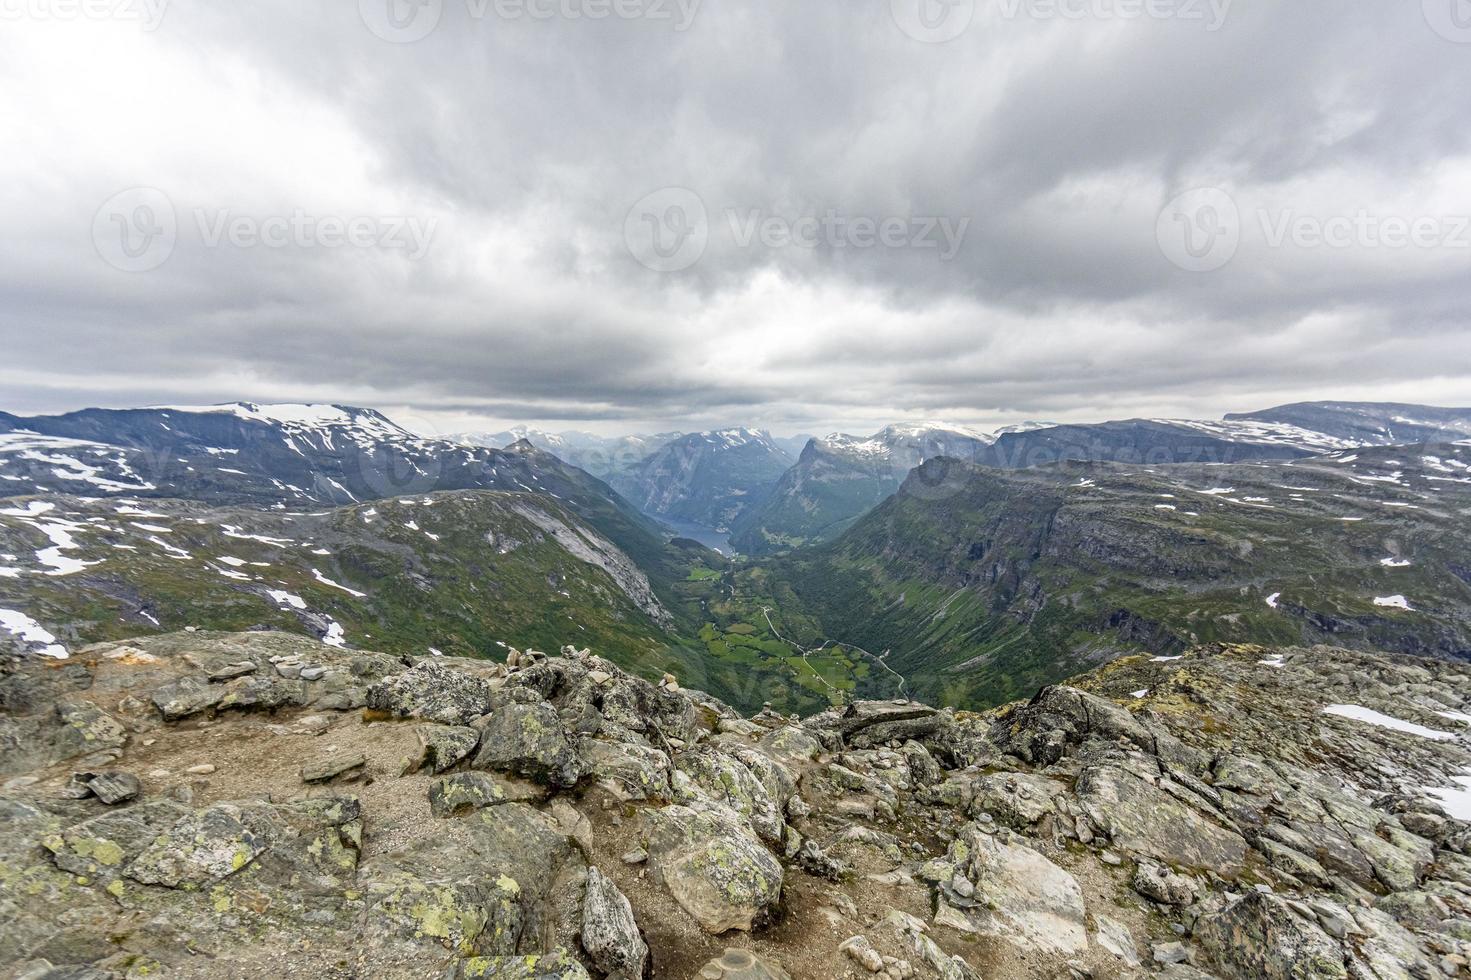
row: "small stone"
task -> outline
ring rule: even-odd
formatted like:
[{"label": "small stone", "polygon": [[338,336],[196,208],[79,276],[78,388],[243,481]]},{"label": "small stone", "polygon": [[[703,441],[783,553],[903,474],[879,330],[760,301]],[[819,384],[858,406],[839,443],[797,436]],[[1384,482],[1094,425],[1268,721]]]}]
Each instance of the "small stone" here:
[{"label": "small stone", "polygon": [[325,668],[313,665],[301,669],[299,675],[302,680],[311,681],[321,680],[326,674]]},{"label": "small stone", "polygon": [[5,782],[1,788],[7,792],[11,792],[30,787],[39,782],[39,777],[33,776],[19,776],[11,779]]},{"label": "small stone", "polygon": [[215,766],[211,764],[201,764],[189,767],[184,770],[186,774],[200,776],[213,774],[217,771]]},{"label": "small stone", "polygon": [[322,734],[330,728],[333,722],[331,717],[319,714],[306,715],[296,721],[293,731],[298,733],[316,735]]},{"label": "small stone", "polygon": [[870,973],[877,973],[885,969],[885,964],[882,956],[872,946],[866,936],[858,935],[849,938],[839,945],[839,951],[845,953]]},{"label": "small stone", "polygon": [[648,859],[648,855],[647,851],[641,848],[637,848],[622,855],[621,859],[624,864],[631,865],[637,865],[645,863]]},{"label": "small stone", "polygon": [[363,753],[339,757],[329,757],[309,763],[301,769],[300,774],[303,781],[309,783],[326,782],[352,770],[366,766],[368,759]]},{"label": "small stone", "polygon": [[465,812],[482,809],[506,802],[506,795],[493,778],[486,774],[477,772],[467,772],[445,777],[432,784],[428,793],[432,815],[441,818],[450,817]]},{"label": "small stone", "polygon": [[1095,915],[1096,932],[1095,937],[1098,945],[1114,955],[1129,967],[1137,967],[1141,962],[1137,947],[1127,926],[1110,918],[1100,915]]},{"label": "small stone", "polygon": [[115,805],[137,797],[141,791],[141,782],[134,774],[121,770],[108,770],[92,778],[88,784],[93,794],[105,804]]},{"label": "small stone", "polygon": [[1152,947],[1152,955],[1154,962],[1164,965],[1184,963],[1187,958],[1187,952],[1183,944],[1178,942],[1157,944]]},{"label": "small stone", "polygon": [[89,798],[92,794],[90,782],[94,774],[90,773],[73,773],[66,783],[57,794],[60,798],[77,800]]},{"label": "small stone", "polygon": [[600,670],[593,670],[588,673],[588,679],[594,684],[598,686],[605,686],[613,680],[612,675],[606,671]]},{"label": "small stone", "polygon": [[1100,855],[1100,860],[1105,864],[1113,867],[1117,867],[1123,865],[1123,859],[1118,855],[1110,851],[1103,851]]},{"label": "small stone", "polygon": [[209,681],[221,683],[254,673],[258,669],[256,663],[249,661],[244,661],[230,664],[209,674]]}]

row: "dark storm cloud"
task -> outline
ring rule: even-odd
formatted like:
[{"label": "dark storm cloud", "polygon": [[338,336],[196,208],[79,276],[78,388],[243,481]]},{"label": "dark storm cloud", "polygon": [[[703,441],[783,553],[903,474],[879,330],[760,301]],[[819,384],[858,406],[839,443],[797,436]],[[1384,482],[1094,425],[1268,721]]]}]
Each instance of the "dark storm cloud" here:
[{"label": "dark storm cloud", "polygon": [[[1,379],[8,409],[59,409],[92,402],[326,398],[405,406],[428,417],[836,424],[942,412],[964,420],[1220,411],[1301,397],[1342,396],[1471,401],[1465,290],[1471,231],[1455,237],[1457,216],[1471,214],[1471,44],[1420,4],[1343,5],[1322,0],[1159,2],[1165,18],[1129,17],[1130,0],[1061,0],[1066,19],[1042,2],[978,0],[968,29],[945,44],[925,43],[904,33],[905,4],[667,3],[631,18],[504,17],[475,0],[442,0],[437,28],[413,44],[384,41],[369,29],[395,1],[221,5],[174,0],[153,32],[131,23],[18,21],[0,36],[0,77],[15,111],[0,196],[7,218],[0,268]],[[704,214],[698,254],[662,273],[637,262],[641,198],[671,186],[693,193]],[[144,270],[112,241],[151,199],[112,196],[138,186],[160,189],[178,230],[165,262]],[[1210,245],[1212,214],[1160,215],[1179,193],[1219,187],[1239,217],[1229,261],[1200,272],[1177,234]],[[1384,246],[1385,222],[1436,222],[1421,245]],[[1346,244],[1314,244],[1312,232],[1357,217]],[[340,227],[358,219],[363,241],[342,245]],[[598,0],[558,0],[560,10],[591,11]],[[647,217],[671,218],[667,191]]]}]

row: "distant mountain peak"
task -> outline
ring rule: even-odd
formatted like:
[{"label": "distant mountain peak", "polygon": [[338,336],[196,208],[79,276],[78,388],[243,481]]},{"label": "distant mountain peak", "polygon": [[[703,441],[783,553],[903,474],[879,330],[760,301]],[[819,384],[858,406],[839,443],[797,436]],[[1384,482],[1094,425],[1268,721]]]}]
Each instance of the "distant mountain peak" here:
[{"label": "distant mountain peak", "polygon": [[394,422],[377,410],[336,404],[231,402],[204,406],[184,406],[176,405],[154,406],[147,411],[203,415],[231,415],[244,421],[274,424],[289,428],[358,428],[384,438],[414,437],[413,433]]}]

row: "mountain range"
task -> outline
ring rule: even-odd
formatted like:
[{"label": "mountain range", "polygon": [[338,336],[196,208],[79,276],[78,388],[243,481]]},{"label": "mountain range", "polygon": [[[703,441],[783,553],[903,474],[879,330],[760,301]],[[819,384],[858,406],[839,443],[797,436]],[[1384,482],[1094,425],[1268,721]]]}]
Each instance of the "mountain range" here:
[{"label": "mountain range", "polygon": [[738,428],[687,435],[666,444],[632,468],[612,478],[616,489],[647,514],[725,532],[764,502],[772,487],[795,461],[767,432]]},{"label": "mountain range", "polygon": [[[1133,651],[1161,657],[1202,642],[1321,643],[1434,657],[1471,658],[1466,532],[1471,410],[1313,402],[1212,422],[1149,420],[1022,427],[993,436],[941,424],[891,426],[870,437],[812,439],[796,461],[768,434],[743,428],[681,436],[659,447],[609,484],[533,445],[527,431],[503,449],[414,435],[375,411],[347,407],[237,405],[88,411],[50,417],[0,416],[0,643],[21,654],[180,628],[288,629],[333,642],[422,657],[427,651],[496,658],[508,648],[549,645],[569,628],[619,662],[651,675],[674,669],[730,703],[807,710],[854,697],[918,693],[944,704],[989,705]],[[679,526],[729,529],[744,555],[733,559],[695,543]]]}]

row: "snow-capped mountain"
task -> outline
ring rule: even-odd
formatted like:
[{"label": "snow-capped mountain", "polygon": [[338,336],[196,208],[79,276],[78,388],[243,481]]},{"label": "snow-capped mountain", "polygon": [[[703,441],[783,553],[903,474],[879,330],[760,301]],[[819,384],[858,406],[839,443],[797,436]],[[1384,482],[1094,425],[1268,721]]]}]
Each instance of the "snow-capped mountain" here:
[{"label": "snow-capped mountain", "polygon": [[1471,437],[1471,408],[1443,408],[1411,404],[1344,402],[1313,402],[1287,405],[1259,412],[1225,415],[1227,424],[1260,424],[1281,426],[1289,430],[1316,432],[1320,437],[1339,441],[1342,447],[1450,442]]},{"label": "snow-capped mountain", "polygon": [[795,462],[766,432],[740,427],[693,434],[679,438],[655,451],[628,472],[614,478],[614,486],[645,513],[718,530],[729,529],[749,509],[760,504],[784,472]]},{"label": "snow-capped mountain", "polygon": [[658,449],[682,437],[683,433],[675,432],[606,437],[584,432],[568,431],[553,433],[522,424],[503,431],[491,433],[469,433],[452,436],[455,441],[488,448],[502,448],[524,440],[604,480],[629,471]]},{"label": "snow-capped mountain", "polygon": [[267,405],[236,403],[216,406],[168,406],[129,410],[90,409],[61,416],[0,417],[0,495],[56,494],[186,499],[208,503],[296,509],[348,504],[446,490],[487,489],[552,495],[615,538],[629,526],[654,528],[599,480],[524,441],[514,451],[472,446],[444,439],[420,437],[375,410],[333,405]]},{"label": "snow-capped mountain", "polygon": [[746,553],[760,554],[833,538],[857,518],[896,491],[910,470],[927,460],[944,456],[973,462],[995,442],[995,437],[964,426],[941,422],[895,423],[868,437],[837,433],[809,442],[795,466],[786,472],[760,507],[749,510],[736,527],[731,542]]}]

